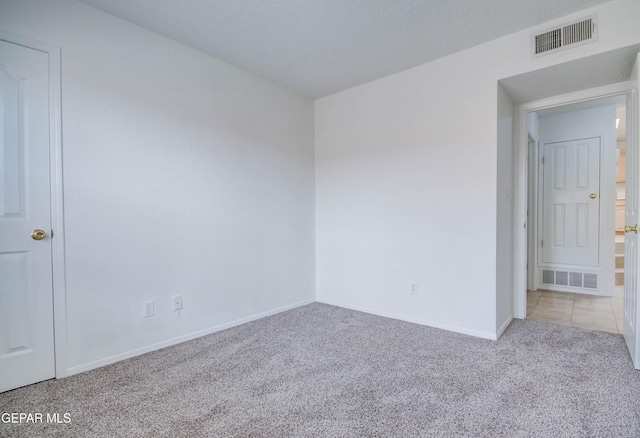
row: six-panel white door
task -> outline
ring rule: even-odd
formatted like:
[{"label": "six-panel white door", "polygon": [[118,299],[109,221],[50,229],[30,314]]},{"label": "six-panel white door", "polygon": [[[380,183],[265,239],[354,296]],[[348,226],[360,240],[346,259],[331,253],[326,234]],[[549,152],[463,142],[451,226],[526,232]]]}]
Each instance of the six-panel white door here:
[{"label": "six-panel white door", "polygon": [[[55,377],[53,317],[49,149],[49,54],[0,40],[0,301],[0,392]],[[38,228],[47,234],[42,240],[35,240],[31,235]]]},{"label": "six-panel white door", "polygon": [[638,274],[640,270],[640,248],[637,228],[640,221],[640,207],[639,203],[640,195],[640,136],[638,130],[640,126],[640,110],[638,100],[638,87],[640,83],[640,55],[637,55],[635,65],[631,79],[634,83],[635,89],[628,99],[627,104],[627,125],[630,129],[627,136],[626,185],[626,209],[625,214],[627,227],[636,227],[627,229],[625,236],[624,293],[624,308],[623,325],[624,337],[633,362],[636,369],[640,369],[640,325],[637,320],[640,315],[640,302],[638,298]]},{"label": "six-panel white door", "polygon": [[598,267],[599,261],[600,161],[600,138],[591,138],[544,144],[542,223],[542,259],[542,263]]}]

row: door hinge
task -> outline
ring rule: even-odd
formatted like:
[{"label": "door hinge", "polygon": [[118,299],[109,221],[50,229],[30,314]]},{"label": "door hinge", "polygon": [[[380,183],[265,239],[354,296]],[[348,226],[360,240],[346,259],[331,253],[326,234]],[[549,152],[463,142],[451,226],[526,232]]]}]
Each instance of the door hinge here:
[{"label": "door hinge", "polygon": [[545,157],[543,156],[541,160],[541,163],[544,164],[545,162]]},{"label": "door hinge", "polygon": [[545,246],[544,245],[544,240],[541,240],[541,247]]},{"label": "door hinge", "polygon": [[52,240],[54,236],[54,232],[52,228],[51,230],[51,236]]}]

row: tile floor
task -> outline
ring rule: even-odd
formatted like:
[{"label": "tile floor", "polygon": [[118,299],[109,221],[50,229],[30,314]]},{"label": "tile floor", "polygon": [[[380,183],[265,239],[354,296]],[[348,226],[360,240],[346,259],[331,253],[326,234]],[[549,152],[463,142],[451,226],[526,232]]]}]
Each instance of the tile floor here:
[{"label": "tile floor", "polygon": [[616,287],[616,293],[614,297],[604,297],[574,293],[557,292],[542,290],[527,292],[527,318],[559,324],[615,333],[623,333],[623,287]]}]

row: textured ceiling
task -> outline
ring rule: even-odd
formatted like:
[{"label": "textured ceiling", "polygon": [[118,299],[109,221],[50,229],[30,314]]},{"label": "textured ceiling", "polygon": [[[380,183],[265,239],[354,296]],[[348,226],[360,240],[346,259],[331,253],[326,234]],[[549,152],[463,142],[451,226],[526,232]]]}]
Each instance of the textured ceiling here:
[{"label": "textured ceiling", "polygon": [[505,35],[603,3],[609,0],[80,0],[86,3],[265,78],[311,97],[320,97],[398,72]]},{"label": "textured ceiling", "polygon": [[516,104],[530,102],[550,97],[629,80],[635,59],[640,50],[640,45],[634,45],[556,65],[509,78],[500,81],[505,90]]}]

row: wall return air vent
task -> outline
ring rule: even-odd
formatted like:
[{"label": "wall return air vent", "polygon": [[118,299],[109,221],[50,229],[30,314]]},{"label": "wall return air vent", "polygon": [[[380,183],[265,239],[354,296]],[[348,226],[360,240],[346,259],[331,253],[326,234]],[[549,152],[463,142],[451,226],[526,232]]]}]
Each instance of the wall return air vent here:
[{"label": "wall return air vent", "polygon": [[566,286],[590,289],[598,289],[598,275],[594,273],[571,272],[567,271],[556,271],[549,269],[542,269],[542,283],[547,285]]},{"label": "wall return air vent", "polygon": [[597,16],[595,15],[588,18],[566,24],[541,33],[534,33],[531,37],[531,56],[534,57],[544,54],[597,41]]}]

